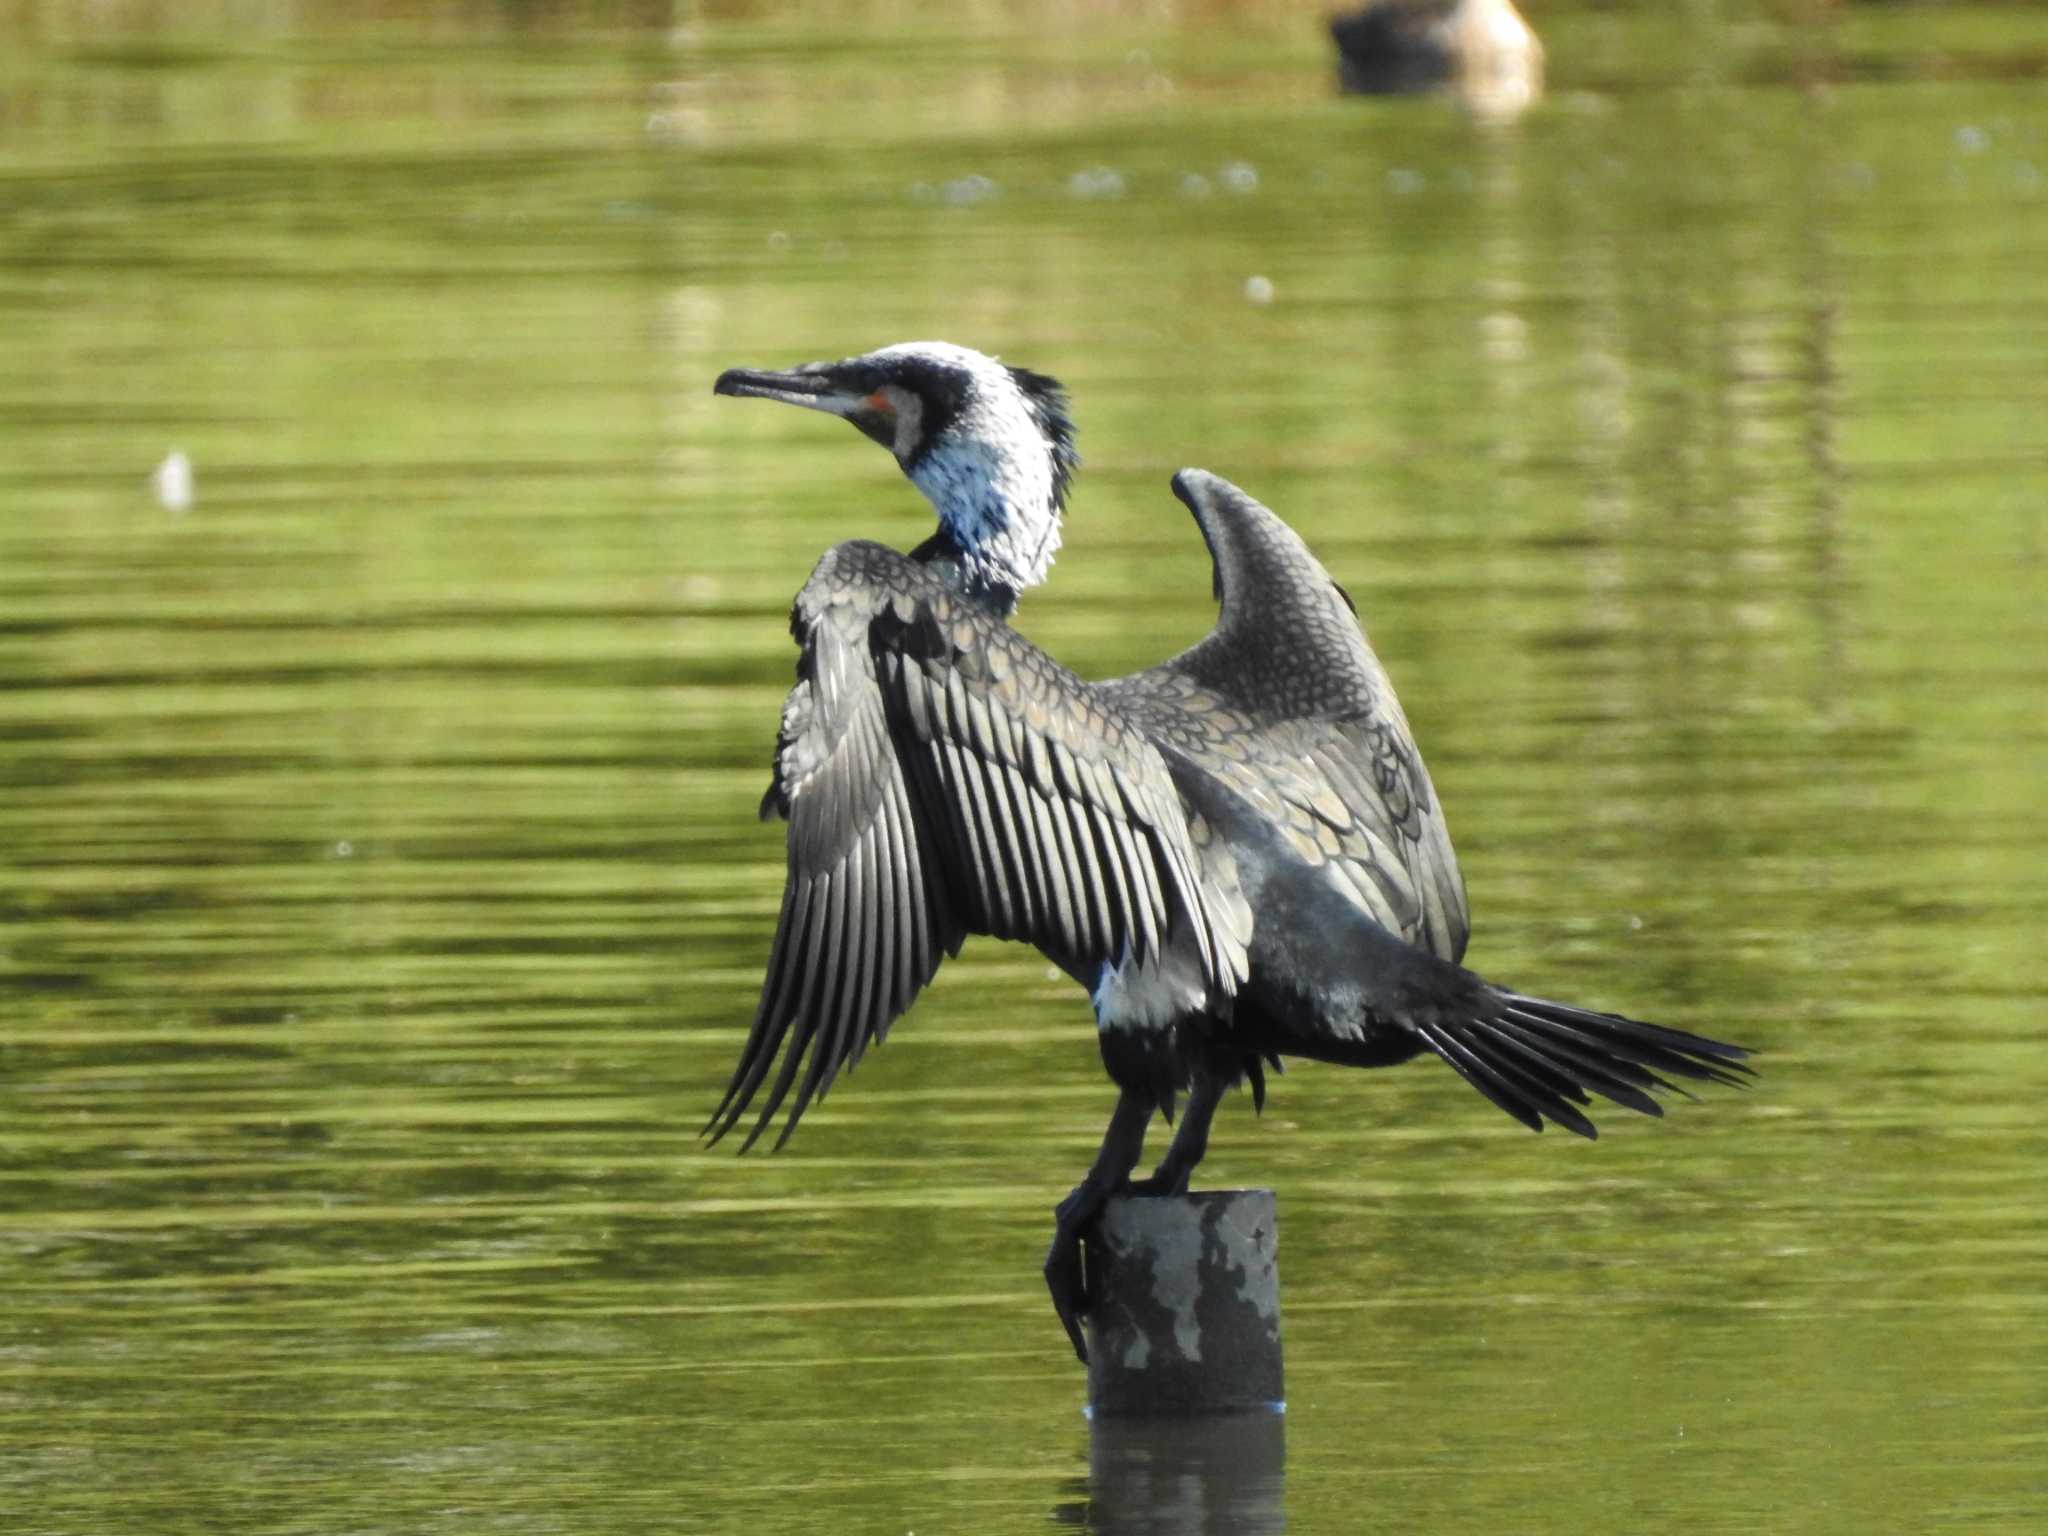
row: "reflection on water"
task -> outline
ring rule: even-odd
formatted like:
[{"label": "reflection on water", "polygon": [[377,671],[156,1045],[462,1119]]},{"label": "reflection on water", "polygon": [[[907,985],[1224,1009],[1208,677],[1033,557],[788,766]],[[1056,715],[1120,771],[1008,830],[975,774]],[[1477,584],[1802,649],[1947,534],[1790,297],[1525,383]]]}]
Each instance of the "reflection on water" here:
[{"label": "reflection on water", "polygon": [[[786,604],[827,543],[928,531],[899,475],[829,422],[712,412],[719,368],[943,335],[1052,371],[1072,386],[1086,460],[1061,561],[1022,627],[1090,676],[1142,666],[1208,625],[1207,557],[1165,479],[1203,461],[1287,514],[1357,598],[1429,756],[1471,882],[1480,969],[1764,1048],[1763,1081],[1583,1147],[1517,1132],[1445,1071],[1290,1072],[1259,1119],[1226,1105],[1206,1174],[1278,1189],[1289,1210],[1286,1512],[1298,1529],[1554,1529],[1648,1521],[1706,1531],[2028,1530],[2038,1523],[2042,1261],[2040,709],[2048,644],[2040,507],[2048,503],[2048,153],[2021,11],[1967,7],[1544,8],[1550,96],[1504,132],[1428,103],[1335,99],[1320,6],[994,10],[621,6],[247,7],[190,3],[0,8],[0,1282],[0,1501],[20,1530],[1005,1529],[1235,1507],[1278,1528],[1279,1477],[1230,1488],[1168,1446],[1103,1448],[1037,1276],[1052,1204],[1091,1155],[1108,1103],[1083,1000],[1028,953],[975,944],[776,1159],[704,1154],[692,1137],[739,1047],[782,884],[778,834],[752,820],[790,667]],[[175,450],[192,466],[183,513],[151,478]]]},{"label": "reflection on water", "polygon": [[1203,1536],[1256,1536],[1285,1530],[1285,1415],[1274,1412],[1220,1415],[1194,1419],[1094,1418],[1090,1424],[1090,1453],[1085,1497],[1054,1508],[1053,1523],[1078,1527],[1101,1536],[1143,1536],[1147,1533],[1199,1533]]}]

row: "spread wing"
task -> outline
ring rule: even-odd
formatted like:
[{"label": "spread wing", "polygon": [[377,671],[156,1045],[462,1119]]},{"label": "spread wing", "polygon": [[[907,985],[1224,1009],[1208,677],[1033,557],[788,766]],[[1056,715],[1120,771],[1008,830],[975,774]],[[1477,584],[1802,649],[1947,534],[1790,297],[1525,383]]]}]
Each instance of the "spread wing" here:
[{"label": "spread wing", "polygon": [[1348,599],[1294,532],[1268,509],[1219,477],[1188,469],[1175,478],[1174,489],[1195,515],[1212,555],[1221,607],[1215,631],[1185,654],[1133,677],[1100,685],[1140,719],[1155,738],[1182,753],[1252,804],[1308,863],[1330,865],[1343,891],[1378,925],[1448,961],[1461,958],[1470,926],[1465,893],[1439,803],[1391,683],[1367,643]]},{"label": "spread wing", "polygon": [[1154,671],[1144,677],[1142,709],[1157,736],[1244,799],[1305,863],[1330,867],[1340,891],[1378,925],[1445,960],[1461,956],[1468,930],[1463,887],[1440,809],[1406,731],[1375,712],[1362,712],[1343,719],[1259,722],[1209,696],[1191,680]]},{"label": "spread wing", "polygon": [[811,1102],[900,1015],[969,931],[1031,942],[1079,978],[1130,958],[1144,964],[1173,953],[1195,966],[1210,997],[1227,999],[1245,972],[1244,936],[1202,887],[1185,812],[1159,752],[1127,715],[995,618],[958,600],[917,564],[881,546],[856,541],[829,551],[798,598],[791,624],[802,651],[762,812],[788,817],[788,879],[760,1004],[733,1079],[706,1130],[717,1140],[737,1124],[773,1068],[776,1072],[746,1145],[757,1139],[794,1089],[780,1146]]}]

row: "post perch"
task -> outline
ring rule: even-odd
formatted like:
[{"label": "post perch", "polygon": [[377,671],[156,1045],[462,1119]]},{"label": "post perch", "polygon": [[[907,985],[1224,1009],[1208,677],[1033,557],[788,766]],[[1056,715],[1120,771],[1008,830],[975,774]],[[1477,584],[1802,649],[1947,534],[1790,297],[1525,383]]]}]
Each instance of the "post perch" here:
[{"label": "post perch", "polygon": [[1085,1240],[1090,1411],[1095,1415],[1190,1415],[1282,1409],[1284,1400],[1274,1196],[1269,1189],[1113,1198]]}]

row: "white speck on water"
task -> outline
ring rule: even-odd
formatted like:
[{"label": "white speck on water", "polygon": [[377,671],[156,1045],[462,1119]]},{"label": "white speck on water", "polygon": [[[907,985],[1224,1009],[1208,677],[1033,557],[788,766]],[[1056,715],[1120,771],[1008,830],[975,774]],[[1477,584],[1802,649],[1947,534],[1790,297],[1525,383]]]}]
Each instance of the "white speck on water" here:
[{"label": "white speck on water", "polygon": [[173,449],[155,468],[151,476],[151,487],[160,506],[173,513],[184,513],[194,504],[196,489],[193,467],[189,458],[182,450]]},{"label": "white speck on water", "polygon": [[1631,914],[1628,919],[1629,928],[1633,931],[1640,931],[1644,926],[1644,920],[1638,915]]},{"label": "white speck on water", "polygon": [[1527,324],[1520,316],[1510,312],[1494,312],[1483,317],[1480,324],[1483,349],[1489,360],[1498,363],[1521,361],[1527,355]]},{"label": "white speck on water", "polygon": [[1989,135],[1980,127],[1973,125],[1965,125],[1954,131],[1953,142],[1958,152],[1968,154],[1980,153],[1989,147],[1990,140]]},{"label": "white speck on water", "polygon": [[778,252],[784,252],[788,250],[791,244],[791,236],[785,231],[777,230],[771,232],[767,237],[767,245],[770,250]]},{"label": "white speck on water", "polygon": [[1427,185],[1424,173],[1408,168],[1394,168],[1387,171],[1386,182],[1389,190],[1399,196],[1409,196],[1421,191]]},{"label": "white speck on water", "polygon": [[941,190],[943,201],[954,206],[967,206],[991,201],[1001,194],[999,185],[989,177],[975,173],[945,182]]},{"label": "white speck on water", "polygon": [[354,849],[351,841],[343,839],[334,843],[332,853],[335,858],[345,859],[353,856]]},{"label": "white speck on water", "polygon": [[1256,192],[1259,186],[1259,174],[1252,165],[1244,161],[1233,161],[1223,166],[1218,173],[1218,179],[1227,190],[1235,194],[1246,195]]},{"label": "white speck on water", "polygon": [[1253,304],[1262,306],[1272,303],[1275,297],[1275,287],[1271,280],[1262,275],[1254,274],[1246,279],[1244,287],[1245,298]]},{"label": "white speck on water", "polygon": [[698,100],[697,82],[687,81],[658,82],[650,92],[652,99],[642,130],[648,139],[660,144],[678,144],[701,138],[706,130],[705,110]]},{"label": "white speck on water", "polygon": [[1125,178],[1111,167],[1093,167],[1076,172],[1068,179],[1067,190],[1070,196],[1083,200],[1103,200],[1121,198],[1126,192]]},{"label": "white speck on water", "polygon": [[1213,193],[1213,186],[1209,178],[1197,172],[1186,172],[1180,179],[1179,188],[1182,196],[1192,198],[1207,198]]}]

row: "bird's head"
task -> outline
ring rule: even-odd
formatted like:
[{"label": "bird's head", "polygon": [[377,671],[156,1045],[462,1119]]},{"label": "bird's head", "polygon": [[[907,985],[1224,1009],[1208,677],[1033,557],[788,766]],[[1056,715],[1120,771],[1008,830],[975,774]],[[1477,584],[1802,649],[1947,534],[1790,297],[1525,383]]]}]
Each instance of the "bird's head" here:
[{"label": "bird's head", "polygon": [[1078,466],[1064,392],[1055,380],[965,348],[941,342],[901,343],[837,362],[806,364],[783,371],[730,369],[718,377],[715,394],[773,399],[842,417],[893,453],[900,467],[937,509],[945,552],[957,558],[963,581],[971,588],[1013,594],[1044,580],[1060,541],[1060,519],[1073,470]]}]

